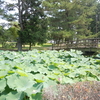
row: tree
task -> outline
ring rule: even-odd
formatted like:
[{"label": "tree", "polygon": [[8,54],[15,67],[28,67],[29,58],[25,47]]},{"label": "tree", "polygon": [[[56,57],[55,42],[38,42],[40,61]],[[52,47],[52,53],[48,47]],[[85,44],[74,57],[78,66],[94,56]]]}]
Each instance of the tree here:
[{"label": "tree", "polygon": [[0,26],[0,43],[2,44],[2,48],[3,46],[4,48],[10,46],[8,45],[12,44],[14,43],[9,43],[7,46],[7,42],[16,42],[16,41],[18,37],[18,33],[19,27],[15,27],[18,26],[17,23],[14,22],[8,29],[5,29],[4,26]]},{"label": "tree", "polygon": [[78,8],[77,9],[78,17],[79,15],[78,19],[77,19],[74,21],[72,22],[75,24],[76,28],[77,29],[75,29],[77,33],[77,37],[80,38],[89,38],[87,37],[91,36],[91,31],[89,27],[89,25],[90,25],[92,20],[93,20],[91,16],[95,15],[96,4],[97,4],[95,0],[90,0],[92,1],[88,0],[80,0],[80,2],[78,6],[77,5]]},{"label": "tree", "polygon": [[7,30],[7,32],[9,36],[9,40],[7,41],[13,41],[17,42],[18,34],[18,30],[19,32],[20,28],[18,24],[18,22],[14,22],[10,23],[10,26]]},{"label": "tree", "polygon": [[18,0],[18,4],[19,18],[19,24],[21,28],[21,30],[19,32],[19,37],[18,41],[19,45],[19,50],[21,50],[21,45],[24,43],[28,43],[30,44],[30,48],[28,49],[31,49],[32,42],[35,45],[37,43],[41,44],[45,42],[46,42],[47,36],[46,32],[47,28],[47,24],[46,17],[44,14],[43,9],[41,3],[41,1],[39,0]]},{"label": "tree", "polygon": [[96,11],[95,9],[96,14],[92,16],[92,20],[93,19],[89,27],[92,33],[92,36],[96,37],[100,37],[100,2],[97,2],[97,6]]},{"label": "tree", "polygon": [[5,31],[3,27],[1,25],[0,28],[0,43],[3,44],[4,39],[5,41],[4,35]]},{"label": "tree", "polygon": [[2,0],[0,0],[0,16],[3,15],[4,10],[3,7],[4,1]]},{"label": "tree", "polygon": [[7,30],[3,28],[5,27],[1,26],[0,27],[0,42],[2,45],[2,47],[5,47],[6,42],[9,40],[9,35],[7,34]]},{"label": "tree", "polygon": [[[91,23],[92,19],[90,16],[93,16],[91,15],[95,14],[96,5],[96,1],[94,0],[59,0],[57,1],[53,0],[45,0],[43,4],[44,4],[45,8],[45,10],[47,13],[49,17],[49,28],[51,32],[54,36],[58,37],[58,35],[60,36],[62,32],[63,39],[64,38],[66,39],[64,40],[69,40],[69,38],[71,39],[86,38],[86,36],[90,36],[88,35],[92,33],[91,32],[89,28],[89,24]],[[64,36],[63,34],[62,30],[63,32],[64,30]]]},{"label": "tree", "polygon": [[[3,7],[5,7],[5,11],[4,11],[5,13],[3,14],[4,18],[10,22],[17,20],[18,20],[20,29],[18,32],[18,51],[21,51],[22,49],[22,44],[27,43],[31,44],[30,45],[30,49],[31,49],[31,45],[33,44],[35,45],[37,43],[41,44],[45,42],[46,42],[47,36],[46,32],[47,28],[47,23],[46,16],[44,14],[42,3],[40,0],[16,0],[17,3],[6,3],[8,2],[3,3]],[[18,9],[18,13],[14,13],[14,14],[8,12],[13,11],[17,8]],[[10,27],[10,30],[14,30],[13,26],[11,29]]]}]

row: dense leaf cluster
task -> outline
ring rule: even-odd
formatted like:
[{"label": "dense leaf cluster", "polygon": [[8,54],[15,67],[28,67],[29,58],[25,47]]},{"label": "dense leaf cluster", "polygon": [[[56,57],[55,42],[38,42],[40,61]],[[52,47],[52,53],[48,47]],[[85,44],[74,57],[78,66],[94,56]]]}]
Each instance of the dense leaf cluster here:
[{"label": "dense leaf cluster", "polygon": [[51,86],[55,86],[58,84],[64,84],[73,83],[81,81],[85,81],[100,80],[100,60],[96,60],[92,58],[87,58],[82,55],[82,52],[73,50],[69,51],[46,51],[42,50],[44,51],[32,50],[34,51],[22,52],[16,52],[4,51],[0,51],[0,100],[41,100],[42,90],[47,88]]}]

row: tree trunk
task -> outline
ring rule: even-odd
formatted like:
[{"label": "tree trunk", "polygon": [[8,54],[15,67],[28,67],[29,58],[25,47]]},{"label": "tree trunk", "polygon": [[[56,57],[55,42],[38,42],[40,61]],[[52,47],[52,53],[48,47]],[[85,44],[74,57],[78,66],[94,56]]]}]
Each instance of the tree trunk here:
[{"label": "tree trunk", "polygon": [[19,36],[17,43],[18,51],[22,51],[22,45],[20,37]]},{"label": "tree trunk", "polygon": [[[21,6],[22,4],[21,0],[18,0],[18,5],[19,17],[18,15],[19,19],[19,24],[21,29],[19,30],[22,31],[23,30],[22,19],[22,10]],[[20,34],[17,42],[18,51],[22,51],[22,44],[20,36]]]},{"label": "tree trunk", "polygon": [[29,46],[29,50],[31,50],[31,46],[32,46],[30,41]]}]

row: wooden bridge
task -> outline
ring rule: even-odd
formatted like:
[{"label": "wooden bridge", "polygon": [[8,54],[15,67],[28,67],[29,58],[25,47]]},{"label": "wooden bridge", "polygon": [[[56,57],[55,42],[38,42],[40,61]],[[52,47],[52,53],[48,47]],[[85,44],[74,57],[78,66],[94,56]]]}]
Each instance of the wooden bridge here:
[{"label": "wooden bridge", "polygon": [[58,44],[52,44],[52,50],[62,50],[60,49],[68,50],[73,49],[80,50],[84,52],[85,51],[94,51],[94,52],[98,50],[100,50],[100,38],[95,38],[91,39],[85,39],[74,41],[68,41],[62,42]]}]

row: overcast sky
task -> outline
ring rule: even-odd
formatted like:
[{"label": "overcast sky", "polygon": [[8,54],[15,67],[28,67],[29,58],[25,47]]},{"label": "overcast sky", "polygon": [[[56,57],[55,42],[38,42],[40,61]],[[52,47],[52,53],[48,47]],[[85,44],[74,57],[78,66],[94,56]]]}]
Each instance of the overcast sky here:
[{"label": "overcast sky", "polygon": [[[16,0],[3,0],[9,3],[16,3]],[[0,23],[8,23],[6,20],[0,19]],[[10,13],[14,13],[12,10]]]},{"label": "overcast sky", "polygon": [[5,0],[6,2],[15,3],[17,1],[15,0]]}]

